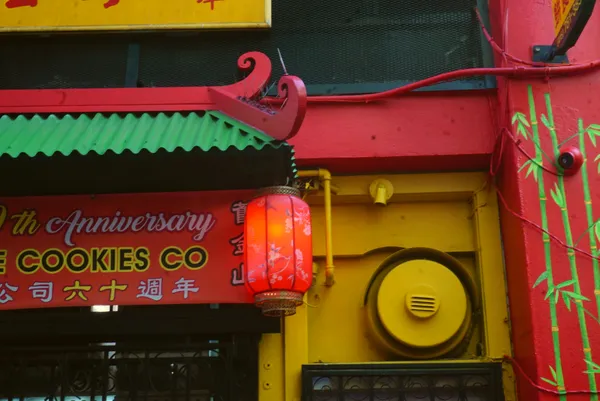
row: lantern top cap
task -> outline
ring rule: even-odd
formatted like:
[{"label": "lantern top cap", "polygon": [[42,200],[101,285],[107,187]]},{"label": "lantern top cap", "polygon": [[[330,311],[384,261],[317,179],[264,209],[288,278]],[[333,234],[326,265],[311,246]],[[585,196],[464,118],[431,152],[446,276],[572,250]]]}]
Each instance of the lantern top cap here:
[{"label": "lantern top cap", "polygon": [[300,190],[296,188],[288,186],[272,186],[270,187],[266,187],[261,189],[257,192],[256,197],[259,197],[269,195],[288,195],[300,198],[301,196]]}]

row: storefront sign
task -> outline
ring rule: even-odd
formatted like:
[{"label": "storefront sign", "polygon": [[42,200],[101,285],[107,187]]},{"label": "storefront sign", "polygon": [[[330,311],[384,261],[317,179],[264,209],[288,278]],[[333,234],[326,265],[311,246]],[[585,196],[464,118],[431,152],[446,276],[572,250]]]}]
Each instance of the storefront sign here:
[{"label": "storefront sign", "polygon": [[556,37],[554,42],[555,52],[556,55],[564,55],[569,48],[574,46],[587,23],[592,13],[595,4],[595,0],[552,0],[552,4],[554,20],[554,25]]},{"label": "storefront sign", "polygon": [[253,303],[243,284],[243,224],[247,199],[253,195],[246,191],[203,192],[82,196],[9,198],[0,198],[0,309],[13,309],[70,306],[223,303]]},{"label": "storefront sign", "polygon": [[98,0],[0,0],[4,4],[0,4],[0,32],[6,32],[106,30],[141,30],[235,28],[261,28],[270,27],[271,21],[270,11],[271,5],[270,0]]}]

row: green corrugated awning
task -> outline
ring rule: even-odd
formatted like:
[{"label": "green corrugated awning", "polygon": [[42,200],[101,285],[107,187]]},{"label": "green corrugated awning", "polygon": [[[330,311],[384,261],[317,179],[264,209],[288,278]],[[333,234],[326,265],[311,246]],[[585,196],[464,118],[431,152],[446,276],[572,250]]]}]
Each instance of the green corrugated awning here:
[{"label": "green corrugated awning", "polygon": [[252,148],[260,150],[266,147],[277,148],[289,145],[284,142],[277,142],[263,133],[243,124],[220,113],[212,112],[196,113],[119,114],[45,115],[24,116],[0,116],[0,156],[5,155],[15,158],[23,154],[32,157],[39,155],[52,156],[58,153],[67,156],[74,152],[85,155],[91,152],[102,155],[110,151],[119,154],[126,150],[136,154],[144,150],[154,153],[160,150],[171,152],[177,149],[188,151],[196,149],[207,151],[214,149],[224,151],[230,148],[241,150]]},{"label": "green corrugated awning", "polygon": [[267,135],[230,117],[215,111],[179,113],[97,113],[70,115],[0,115],[0,175],[10,175],[12,179],[0,186],[0,196],[92,193],[186,191],[258,188],[273,185],[287,185],[297,177],[293,147],[286,142],[276,141]]}]

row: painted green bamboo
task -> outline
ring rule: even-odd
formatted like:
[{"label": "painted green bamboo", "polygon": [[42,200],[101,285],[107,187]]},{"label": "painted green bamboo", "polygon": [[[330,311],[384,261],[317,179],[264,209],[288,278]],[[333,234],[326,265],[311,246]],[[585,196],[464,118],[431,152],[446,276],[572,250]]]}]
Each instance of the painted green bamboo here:
[{"label": "painted green bamboo", "polygon": [[[586,130],[584,127],[583,120],[579,118],[578,125],[578,130],[580,150],[582,154],[584,161],[583,165],[581,169],[581,173],[585,204],[590,245],[592,255],[598,256],[597,242],[594,228],[593,227],[595,223],[593,215],[593,207],[589,184],[588,170],[588,166],[585,136]],[[600,320],[600,264],[595,257],[592,261],[593,266],[594,282],[595,295],[598,314],[597,315]],[[596,133],[592,131],[589,134],[593,144],[595,147],[595,137]]]},{"label": "painted green bamboo", "polygon": [[[577,267],[576,255],[572,248],[567,251],[572,280],[569,283],[573,285],[572,299],[575,304],[578,316],[583,348],[584,357],[586,361],[592,361],[592,352],[589,339],[587,327],[585,310],[583,304],[583,299],[585,299],[581,293]],[[561,202],[556,201],[560,208],[567,246],[573,247],[573,240],[564,182],[564,177],[558,174],[557,181],[557,186],[555,194]],[[543,121],[548,128],[551,137],[555,160],[557,160],[560,154],[558,138],[556,132],[553,116],[550,94],[546,93],[545,98],[547,113],[547,119]],[[590,390],[593,393],[597,391],[595,375],[593,372],[587,372],[589,382]],[[596,401],[598,398],[597,394],[590,394],[590,399]],[[529,91],[530,101],[533,101],[533,94],[530,86]],[[568,302],[566,298],[564,302]]]},{"label": "painted green bamboo", "polygon": [[[538,285],[545,279],[549,289],[554,289],[554,281],[552,268],[551,245],[550,238],[548,234],[549,228],[547,216],[547,199],[543,174],[534,174],[538,185],[541,220],[541,225],[544,231],[542,235],[544,247],[545,261],[545,270],[535,283],[534,287]],[[548,297],[549,304],[553,347],[554,353],[555,365],[554,369],[550,368],[553,377],[553,381],[543,378],[543,380],[555,386],[558,391],[565,391],[564,380],[561,358],[560,338],[556,308],[557,298],[553,296]],[[529,88],[529,105],[530,119],[533,135],[532,139],[535,145],[535,160],[540,165],[533,168],[539,168],[543,163],[536,110],[531,86]],[[563,401],[567,399],[566,394],[560,394],[560,400]]]}]

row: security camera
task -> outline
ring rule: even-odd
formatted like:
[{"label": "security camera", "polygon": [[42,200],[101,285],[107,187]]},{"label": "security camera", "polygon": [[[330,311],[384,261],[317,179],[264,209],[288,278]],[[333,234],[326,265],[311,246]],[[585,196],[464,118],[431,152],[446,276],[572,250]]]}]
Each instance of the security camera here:
[{"label": "security camera", "polygon": [[578,148],[572,146],[568,146],[560,149],[560,151],[557,162],[562,171],[563,175],[573,175],[577,173],[580,169],[583,163],[583,156],[581,152]]}]

